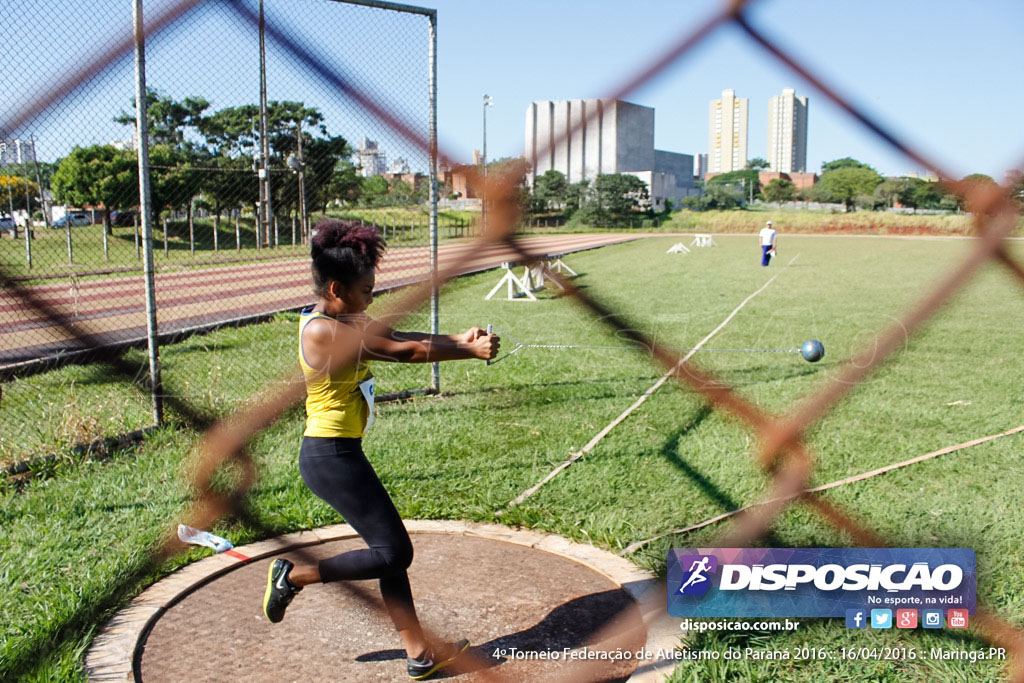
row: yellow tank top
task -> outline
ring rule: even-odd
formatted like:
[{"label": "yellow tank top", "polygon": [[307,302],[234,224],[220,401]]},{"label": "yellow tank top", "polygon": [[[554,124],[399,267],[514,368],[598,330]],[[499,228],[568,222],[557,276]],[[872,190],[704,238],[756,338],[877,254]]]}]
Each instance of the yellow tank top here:
[{"label": "yellow tank top", "polygon": [[299,324],[299,361],[305,380],[307,395],[305,406],[307,415],[304,436],[342,438],[362,438],[370,411],[359,385],[371,377],[368,361],[360,360],[353,364],[340,367],[330,376],[312,368],[305,360],[302,344],[302,333],[309,322],[317,318],[333,319],[321,313],[306,309],[301,312]]}]

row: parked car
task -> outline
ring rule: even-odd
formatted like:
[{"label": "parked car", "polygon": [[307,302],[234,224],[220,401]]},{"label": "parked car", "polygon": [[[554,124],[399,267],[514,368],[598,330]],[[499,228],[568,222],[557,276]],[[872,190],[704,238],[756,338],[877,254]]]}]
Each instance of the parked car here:
[{"label": "parked car", "polygon": [[71,227],[86,226],[91,224],[92,222],[88,214],[84,213],[70,213],[56,220],[52,223],[52,227],[57,228],[65,228],[68,224],[69,217]]},{"label": "parked car", "polygon": [[14,219],[9,216],[0,217],[0,231],[10,231],[14,230],[16,225]]},{"label": "parked car", "polygon": [[134,224],[134,220],[137,215],[136,211],[133,210],[115,211],[110,212],[110,217],[111,225],[120,227],[131,226]]}]

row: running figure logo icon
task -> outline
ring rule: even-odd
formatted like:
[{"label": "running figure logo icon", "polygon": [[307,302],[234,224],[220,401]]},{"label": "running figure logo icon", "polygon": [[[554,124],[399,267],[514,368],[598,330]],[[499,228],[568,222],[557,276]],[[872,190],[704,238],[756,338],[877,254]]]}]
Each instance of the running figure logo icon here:
[{"label": "running figure logo icon", "polygon": [[708,575],[717,571],[718,559],[713,555],[689,555],[678,558],[680,567],[686,568],[687,572],[677,594],[686,595],[701,595],[706,593],[711,584]]}]

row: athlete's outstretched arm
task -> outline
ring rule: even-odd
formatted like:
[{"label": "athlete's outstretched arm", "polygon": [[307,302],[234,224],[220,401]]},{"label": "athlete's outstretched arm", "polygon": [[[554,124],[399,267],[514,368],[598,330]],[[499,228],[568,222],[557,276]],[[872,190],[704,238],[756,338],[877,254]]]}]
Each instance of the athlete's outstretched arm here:
[{"label": "athlete's outstretched arm", "polygon": [[365,331],[327,319],[319,319],[310,322],[303,332],[303,350],[308,364],[313,368],[326,369],[336,359],[361,357],[365,359],[389,362],[412,363],[425,363],[454,360],[476,359],[487,360],[497,357],[500,339],[495,335],[478,335],[467,341],[457,340],[440,335],[426,335],[420,339],[407,339],[396,338],[389,333],[394,331],[374,321],[369,321]]}]

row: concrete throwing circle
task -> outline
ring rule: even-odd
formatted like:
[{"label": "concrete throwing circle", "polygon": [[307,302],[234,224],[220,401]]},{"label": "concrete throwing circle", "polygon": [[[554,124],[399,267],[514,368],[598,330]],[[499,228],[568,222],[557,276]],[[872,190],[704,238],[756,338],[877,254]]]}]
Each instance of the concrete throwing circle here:
[{"label": "concrete throwing circle", "polygon": [[[645,624],[645,614],[663,612],[665,599],[655,578],[617,555],[555,536],[485,524],[406,520],[416,553],[409,574],[421,621],[434,632],[449,639],[469,638],[478,667],[508,680],[561,680],[589,662],[594,680],[655,680],[667,673],[665,660],[635,657],[635,653],[674,649],[682,633],[661,621]],[[348,524],[273,538],[193,563],[149,588],[107,624],[87,653],[85,667],[90,680],[182,681],[271,680],[320,681],[407,681],[404,651],[388,617],[338,584],[312,585],[294,600],[281,624],[270,624],[261,613],[268,563],[278,556],[324,557],[365,546]],[[616,617],[617,636],[595,643],[592,636]],[[377,581],[356,582],[379,603]],[[452,679],[472,681],[483,677],[471,672]]]}]

